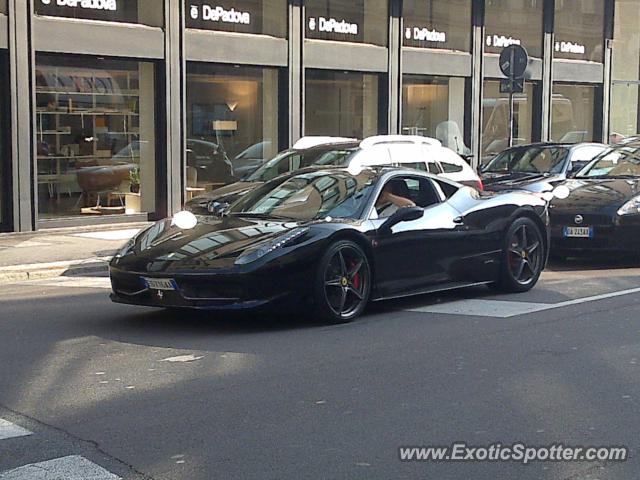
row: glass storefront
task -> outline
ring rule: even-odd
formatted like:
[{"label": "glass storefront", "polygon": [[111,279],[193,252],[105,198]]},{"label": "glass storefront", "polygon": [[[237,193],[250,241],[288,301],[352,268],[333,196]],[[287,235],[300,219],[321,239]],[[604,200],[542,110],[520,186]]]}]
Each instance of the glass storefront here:
[{"label": "glass storefront", "polygon": [[280,136],[284,131],[280,122],[281,103],[279,86],[280,82],[280,69],[243,66],[202,64],[193,62],[187,65],[187,140],[186,151],[187,173],[186,186],[188,198],[239,180],[248,175],[278,152]]},{"label": "glass storefront", "polygon": [[404,0],[403,5],[404,34],[403,39],[404,46],[433,48],[463,51],[470,51],[471,45],[471,28],[472,2],[468,0]]},{"label": "glass storefront", "polygon": [[610,128],[610,141],[618,141],[628,136],[640,134],[640,27],[640,0],[615,0],[615,22],[613,49],[612,74],[613,83],[611,93]]},{"label": "glass storefront", "polygon": [[[3,231],[7,218],[7,214],[6,210],[9,204],[9,193],[11,190],[5,170],[10,164],[11,159],[9,158],[8,145],[10,140],[9,129],[7,126],[8,108],[7,96],[0,94],[0,231]],[[7,92],[6,84],[8,80],[7,75],[7,60],[5,52],[0,49],[0,92]]]},{"label": "glass storefront", "polygon": [[280,37],[287,37],[287,0],[226,0],[222,7],[220,3],[210,0],[185,0],[185,22],[187,28],[214,30],[245,33],[262,34]]},{"label": "glass storefront", "polygon": [[470,155],[470,150],[465,142],[464,130],[465,122],[465,78],[410,75],[404,74],[403,78],[402,99],[402,134],[427,136],[438,139],[447,147],[463,155]]},{"label": "glass storefront", "polygon": [[38,54],[36,58],[36,108],[38,211],[40,219],[79,215],[86,216],[121,214],[151,213],[155,211],[156,196],[155,109],[156,96],[154,64],[149,62],[99,59]]},{"label": "glass storefront", "polygon": [[513,44],[520,44],[526,49],[530,57],[541,58],[543,45],[543,8],[544,0],[486,0],[485,9],[485,52],[499,54],[504,47]]},{"label": "glass storefront", "polygon": [[361,138],[387,132],[387,105],[386,84],[381,75],[349,72],[307,69],[305,85],[305,135],[325,135]]},{"label": "glass storefront", "polygon": [[163,26],[163,2],[156,0],[54,0],[33,0],[36,14],[41,15],[91,20],[97,20],[132,23],[139,23],[151,26]]},{"label": "glass storefront", "polygon": [[388,45],[388,0],[305,0],[306,20],[306,37],[314,39],[331,40],[374,44],[384,46]]},{"label": "glass storefront", "polygon": [[[484,92],[482,103],[482,142],[481,163],[485,164],[495,155],[508,147],[509,139],[509,94],[500,93],[500,82],[496,80],[485,80],[483,88]],[[513,144],[515,145],[531,143],[533,138],[533,121],[536,102],[534,93],[536,89],[535,84],[525,83],[524,93],[514,95],[514,101]]]},{"label": "glass storefront", "polygon": [[599,62],[603,62],[604,8],[604,2],[600,0],[555,0],[554,45],[554,58],[585,60]]},{"label": "glass storefront", "polygon": [[550,136],[552,141],[571,143],[594,141],[594,119],[597,85],[583,85],[554,83],[553,87],[551,111],[551,131]]}]

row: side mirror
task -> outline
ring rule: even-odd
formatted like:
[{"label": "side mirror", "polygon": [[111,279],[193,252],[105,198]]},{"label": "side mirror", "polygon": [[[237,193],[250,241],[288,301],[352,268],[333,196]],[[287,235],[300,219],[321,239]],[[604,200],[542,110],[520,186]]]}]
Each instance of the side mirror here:
[{"label": "side mirror", "polygon": [[390,231],[392,227],[399,223],[404,222],[417,220],[423,217],[424,211],[421,207],[405,207],[399,209],[394,213],[381,225],[380,230],[385,231]]}]

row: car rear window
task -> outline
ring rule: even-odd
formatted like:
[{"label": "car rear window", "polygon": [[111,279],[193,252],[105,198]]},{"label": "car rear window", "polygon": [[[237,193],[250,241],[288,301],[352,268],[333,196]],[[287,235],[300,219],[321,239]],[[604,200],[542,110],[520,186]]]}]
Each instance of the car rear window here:
[{"label": "car rear window", "polygon": [[463,171],[463,167],[460,165],[448,162],[449,161],[440,161],[440,163],[443,169],[444,173],[458,173]]}]

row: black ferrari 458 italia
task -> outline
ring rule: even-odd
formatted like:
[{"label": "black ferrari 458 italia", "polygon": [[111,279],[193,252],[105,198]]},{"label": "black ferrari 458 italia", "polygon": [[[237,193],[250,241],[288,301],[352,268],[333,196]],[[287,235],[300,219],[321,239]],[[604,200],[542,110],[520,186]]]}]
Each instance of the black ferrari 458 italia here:
[{"label": "black ferrari 458 italia", "polygon": [[269,305],[302,306],[329,322],[346,322],[360,315],[369,301],[488,283],[511,293],[532,289],[545,265],[548,251],[548,203],[533,194],[522,192],[487,194],[420,171],[393,168],[355,169],[314,167],[281,176],[247,193],[227,210],[223,218],[181,212],[142,231],[110,263],[113,302],[171,308],[242,309]]},{"label": "black ferrari 458 italia", "polygon": [[600,253],[621,252],[633,254],[640,253],[640,163],[640,139],[619,146],[613,147],[597,157],[573,178],[564,184],[567,189],[566,198],[556,198],[551,202],[550,209],[552,247],[550,252],[557,257],[564,257],[584,253]]}]

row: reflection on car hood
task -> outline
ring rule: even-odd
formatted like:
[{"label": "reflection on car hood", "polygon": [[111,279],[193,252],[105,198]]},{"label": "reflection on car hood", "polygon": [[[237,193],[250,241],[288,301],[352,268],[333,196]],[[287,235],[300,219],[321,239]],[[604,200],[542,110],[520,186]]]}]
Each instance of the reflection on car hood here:
[{"label": "reflection on car hood", "polygon": [[608,208],[615,208],[616,210],[633,197],[640,195],[640,179],[576,179],[565,182],[571,193],[567,199],[553,199],[552,204],[555,211],[563,211],[581,213],[596,212]]},{"label": "reflection on car hood", "polygon": [[515,189],[524,189],[537,192],[547,190],[551,184],[565,180],[565,175],[553,174],[523,173],[514,172],[510,173],[483,173],[482,178],[485,189],[495,191]]},{"label": "reflection on car hood", "polygon": [[209,268],[223,269],[232,268],[235,260],[242,252],[263,242],[277,237],[303,224],[295,221],[278,221],[231,217],[220,219],[209,216],[198,216],[198,224],[193,229],[185,230],[171,225],[171,218],[158,222],[138,236],[136,243],[131,252],[119,259],[114,260],[114,266],[135,271],[152,273],[202,270]]},{"label": "reflection on car hood", "polygon": [[194,198],[185,204],[185,208],[195,213],[204,214],[208,213],[207,206],[210,202],[214,201],[231,204],[253,189],[261,185],[263,182],[236,182],[205,193]]}]

